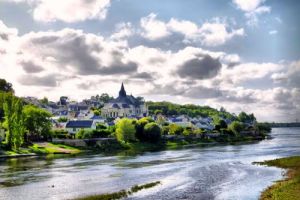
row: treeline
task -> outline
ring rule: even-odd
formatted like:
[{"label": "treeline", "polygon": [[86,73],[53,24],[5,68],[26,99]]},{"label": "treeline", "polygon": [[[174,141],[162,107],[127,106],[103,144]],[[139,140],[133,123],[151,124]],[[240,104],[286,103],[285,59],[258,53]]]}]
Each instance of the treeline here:
[{"label": "treeline", "polygon": [[0,79],[0,128],[5,130],[5,142],[1,143],[0,147],[4,148],[8,150],[17,150],[23,145],[29,144],[32,141],[42,140],[40,139],[46,140],[49,136],[50,138],[51,124],[50,120],[51,114],[44,110],[39,108],[32,105],[27,105],[22,99],[15,96],[14,91],[11,84],[7,82],[3,79]]},{"label": "treeline", "polygon": [[191,104],[181,105],[168,102],[153,102],[149,101],[151,102],[147,102],[149,113],[151,115],[153,115],[162,114],[166,116],[181,115],[187,115],[190,117],[205,117],[220,116],[227,119],[233,119],[231,120],[237,119],[235,115],[228,112],[223,108],[219,110],[212,108],[208,106],[202,106]]}]

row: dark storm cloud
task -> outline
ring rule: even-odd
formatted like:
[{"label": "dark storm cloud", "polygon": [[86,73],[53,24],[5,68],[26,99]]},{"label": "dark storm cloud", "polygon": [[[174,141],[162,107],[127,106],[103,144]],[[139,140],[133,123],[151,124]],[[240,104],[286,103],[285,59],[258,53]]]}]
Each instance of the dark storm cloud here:
[{"label": "dark storm cloud", "polygon": [[58,78],[57,80],[58,75],[54,74],[50,74],[52,75],[42,76],[41,77],[39,76],[27,75],[23,76],[18,79],[19,83],[24,84],[22,85],[34,86],[38,86],[53,87],[57,86],[57,84]]},{"label": "dark storm cloud", "polygon": [[43,71],[44,69],[40,66],[31,61],[23,61],[19,64],[21,64],[24,70],[28,73],[37,73]]},{"label": "dark storm cloud", "polygon": [[177,71],[178,75],[183,78],[187,78],[198,79],[202,80],[203,79],[208,79],[216,76],[221,68],[223,66],[222,65],[218,59],[213,58],[209,55],[205,55],[202,57],[198,58],[194,58],[190,60],[187,61],[181,65],[179,67]]}]

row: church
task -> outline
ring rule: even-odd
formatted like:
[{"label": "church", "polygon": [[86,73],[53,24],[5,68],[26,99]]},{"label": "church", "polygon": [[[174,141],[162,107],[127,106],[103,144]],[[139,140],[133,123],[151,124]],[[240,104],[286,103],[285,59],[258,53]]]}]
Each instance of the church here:
[{"label": "church", "polygon": [[121,88],[119,92],[119,96],[117,98],[112,100],[105,104],[104,103],[104,107],[101,110],[101,115],[106,118],[130,117],[135,117],[139,118],[140,117],[144,117],[148,115],[148,109],[144,101],[139,100],[141,99],[136,98],[131,95],[127,95],[124,86],[122,82]]}]

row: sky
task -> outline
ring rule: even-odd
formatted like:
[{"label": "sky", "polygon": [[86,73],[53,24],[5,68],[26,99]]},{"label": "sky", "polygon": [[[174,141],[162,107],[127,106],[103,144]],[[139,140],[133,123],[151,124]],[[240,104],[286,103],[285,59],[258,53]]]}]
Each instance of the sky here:
[{"label": "sky", "polygon": [[157,0],[0,0],[0,76],[13,84],[17,96],[47,97],[51,100],[56,100],[63,95],[75,100],[81,100],[97,94],[106,93],[117,96],[121,83],[124,82],[127,93],[143,97],[147,100],[158,101],[169,101],[181,104],[191,103],[219,108],[224,106],[228,112],[238,113],[244,111],[255,114],[259,121],[269,121],[284,122],[300,120],[300,34],[299,17],[300,1],[292,0]]}]

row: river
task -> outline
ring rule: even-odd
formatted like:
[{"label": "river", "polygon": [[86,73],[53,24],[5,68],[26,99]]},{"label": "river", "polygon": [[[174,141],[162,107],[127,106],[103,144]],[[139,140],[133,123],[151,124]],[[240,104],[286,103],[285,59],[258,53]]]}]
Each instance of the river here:
[{"label": "river", "polygon": [[230,145],[220,145],[205,147],[145,153],[141,155],[129,156],[114,156],[92,155],[55,159],[35,158],[26,158],[12,159],[0,162],[0,200],[41,200],[70,199],[87,195],[113,192],[129,188],[134,185],[147,183],[155,181],[161,181],[161,185],[135,193],[127,199],[142,199],[202,199],[251,200],[258,199],[260,192],[277,180],[282,178],[283,170],[277,168],[253,165],[252,162],[265,160],[295,155],[300,155],[300,128],[274,128],[271,134],[273,138],[250,144]]}]

